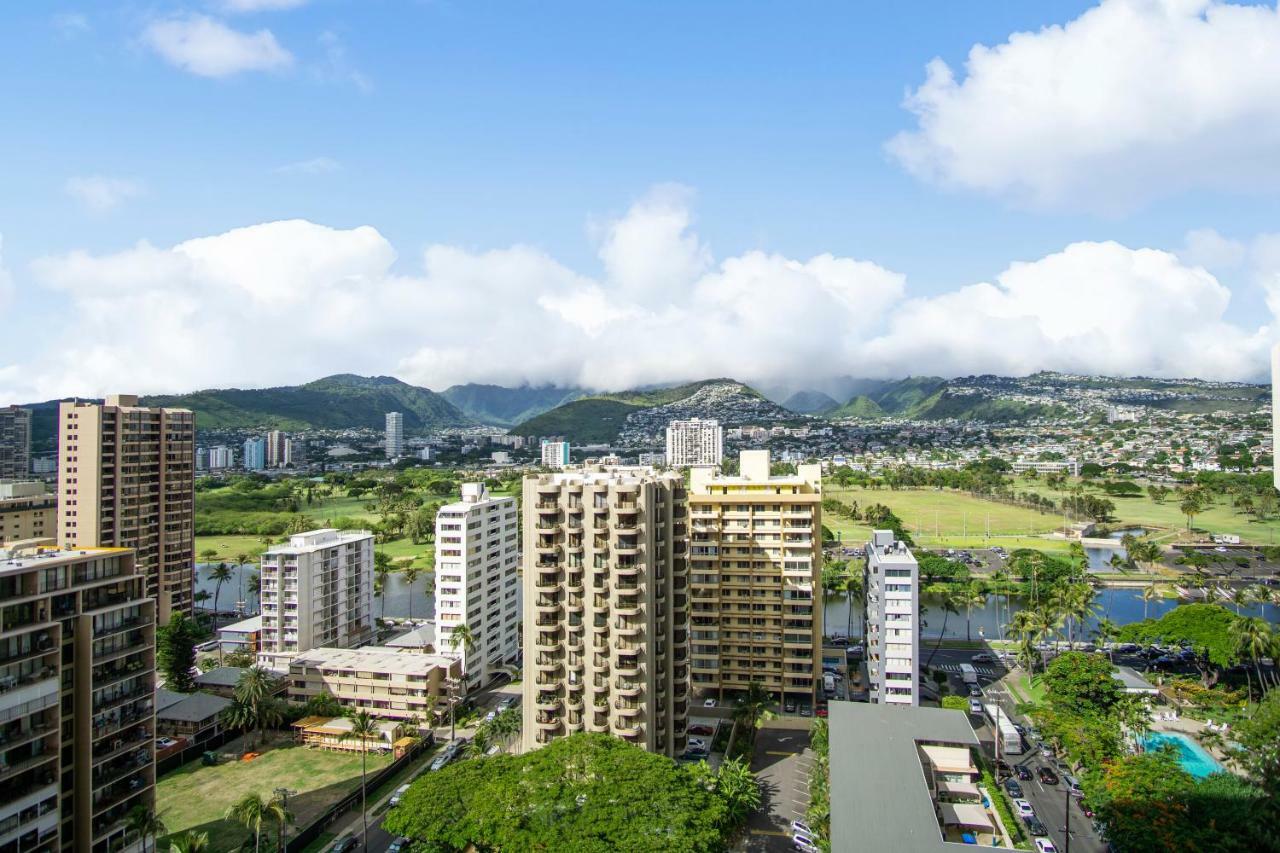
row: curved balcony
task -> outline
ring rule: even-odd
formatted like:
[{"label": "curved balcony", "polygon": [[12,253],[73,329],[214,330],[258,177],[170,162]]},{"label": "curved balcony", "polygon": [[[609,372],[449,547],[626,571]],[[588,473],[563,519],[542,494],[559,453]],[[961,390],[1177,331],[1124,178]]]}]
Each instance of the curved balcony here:
[{"label": "curved balcony", "polygon": [[641,565],[637,563],[620,564],[613,567],[613,573],[616,577],[623,578],[637,578],[641,570]]},{"label": "curved balcony", "polygon": [[562,516],[557,512],[553,512],[539,511],[535,525],[535,530],[538,534],[545,535],[554,535],[559,532],[559,526],[562,520]]},{"label": "curved balcony", "polygon": [[640,545],[639,541],[634,539],[629,540],[619,539],[614,542],[614,548],[619,555],[636,555],[640,553]]},{"label": "curved balcony", "polygon": [[569,635],[565,643],[568,649],[581,651],[583,646],[583,636],[579,633],[575,633]]},{"label": "curved balcony", "polygon": [[581,540],[570,540],[566,545],[566,551],[571,554],[582,554],[584,551],[584,546]]},{"label": "curved balcony", "polygon": [[614,669],[619,676],[634,678],[643,674],[644,670],[643,666],[637,661],[627,662],[620,658],[614,665]]},{"label": "curved balcony", "polygon": [[642,632],[645,626],[640,622],[630,622],[619,620],[614,623],[614,628],[620,637],[638,637]]},{"label": "curved balcony", "polygon": [[543,692],[535,695],[535,706],[537,710],[548,712],[559,712],[563,706],[563,698],[557,693]]},{"label": "curved balcony", "polygon": [[563,550],[561,545],[553,541],[550,542],[543,540],[535,542],[534,551],[541,556],[559,556]]},{"label": "curved balcony", "polygon": [[642,615],[644,611],[643,606],[638,599],[630,602],[620,599],[612,609],[618,616],[637,617]]},{"label": "curved balcony", "polygon": [[615,680],[614,686],[621,696],[638,697],[643,690],[643,685],[641,682],[620,677]]},{"label": "curved balcony", "polygon": [[569,614],[582,615],[584,608],[584,602],[580,595],[569,599],[566,606]]},{"label": "curved balcony", "polygon": [[643,737],[645,732],[645,728],[643,722],[637,722],[629,725],[625,722],[621,722],[616,729],[616,734],[620,737],[627,739],[639,739]]},{"label": "curved balcony", "polygon": [[569,591],[579,593],[583,592],[583,571],[569,572],[566,583],[566,587]]},{"label": "curved balcony", "polygon": [[[557,572],[538,571],[535,580],[535,588],[542,590],[555,590],[559,588],[564,580],[564,574]],[[544,565],[538,568],[546,568]]]},{"label": "curved balcony", "polygon": [[613,704],[615,711],[615,716],[622,718],[632,718],[640,716],[644,713],[644,709],[641,703],[635,702],[624,702],[620,700],[615,700]]},{"label": "curved balcony", "polygon": [[535,639],[535,648],[541,651],[560,651],[563,641],[563,637],[557,632],[539,632]]},{"label": "curved balcony", "polygon": [[566,703],[568,710],[581,713],[583,709],[583,700],[581,694],[577,695],[578,696],[571,695],[567,698]]}]

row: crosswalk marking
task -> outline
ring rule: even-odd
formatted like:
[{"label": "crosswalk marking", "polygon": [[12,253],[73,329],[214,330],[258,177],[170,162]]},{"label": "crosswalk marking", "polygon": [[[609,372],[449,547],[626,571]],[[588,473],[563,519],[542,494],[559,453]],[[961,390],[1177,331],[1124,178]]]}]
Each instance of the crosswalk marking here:
[{"label": "crosswalk marking", "polygon": [[[950,673],[960,673],[960,664],[943,663],[938,665],[938,668]],[[981,675],[988,676],[994,676],[996,673],[993,668],[984,666],[974,666],[975,672]]]}]

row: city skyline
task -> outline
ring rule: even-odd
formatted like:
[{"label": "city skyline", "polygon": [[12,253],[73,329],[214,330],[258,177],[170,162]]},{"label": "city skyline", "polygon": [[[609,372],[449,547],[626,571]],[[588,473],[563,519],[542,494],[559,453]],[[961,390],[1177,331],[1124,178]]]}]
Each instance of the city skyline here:
[{"label": "city skyline", "polygon": [[[434,389],[460,382],[559,384],[611,389],[722,374],[761,384],[795,373],[883,377],[913,374],[1027,373],[1041,368],[1090,373],[1261,379],[1280,301],[1280,237],[1274,234],[1278,63],[1272,50],[1280,23],[1273,5],[1109,1],[973,10],[859,10],[819,6],[802,17],[773,10],[657,7],[560,15],[422,6],[367,12],[341,2],[167,4],[154,9],[8,10],[15,46],[0,63],[27,82],[30,96],[4,108],[14,133],[0,149],[34,163],[12,179],[0,207],[0,305],[15,321],[0,366],[0,399],[22,402],[129,387],[143,393],[288,384],[335,372],[391,374]],[[106,315],[135,317],[138,334],[115,336]],[[1078,68],[1092,67],[1110,83],[1100,90]],[[996,98],[1016,78],[1024,96]],[[1132,46],[1122,58],[1105,49],[1116,40]],[[523,347],[529,327],[539,330],[536,351]],[[785,334],[791,324],[813,328],[803,339]]]}]

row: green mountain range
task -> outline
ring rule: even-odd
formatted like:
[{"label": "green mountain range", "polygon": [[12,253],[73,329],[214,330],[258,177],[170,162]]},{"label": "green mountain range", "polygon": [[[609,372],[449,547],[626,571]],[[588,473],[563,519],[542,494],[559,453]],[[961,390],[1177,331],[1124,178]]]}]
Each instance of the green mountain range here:
[{"label": "green mountain range", "polygon": [[514,426],[552,409],[583,396],[586,392],[578,388],[555,386],[532,387],[527,385],[514,388],[488,384],[475,384],[453,385],[440,394],[467,416],[481,423],[507,427]]},{"label": "green mountain range", "polygon": [[915,420],[979,420],[997,423],[1014,423],[1039,418],[1063,416],[1069,413],[1067,407],[1050,402],[1038,403],[1011,399],[997,395],[959,393],[951,387],[949,381],[936,377],[909,377],[903,380],[865,383],[860,393],[838,408],[826,413],[826,417],[833,419],[853,418],[872,419],[891,417]]},{"label": "green mountain range", "polygon": [[780,403],[785,408],[791,411],[803,414],[824,414],[840,407],[840,403],[825,393],[814,390],[797,391]]},{"label": "green mountain range", "polygon": [[340,373],[302,385],[260,389],[213,389],[178,395],[162,395],[143,397],[142,405],[188,408],[195,412],[197,429],[247,429],[268,428],[288,430],[362,428],[381,430],[385,425],[385,413],[393,411],[403,412],[405,432],[420,432],[436,428],[468,425],[473,421],[442,396],[428,389],[410,385],[392,377],[364,377]]}]

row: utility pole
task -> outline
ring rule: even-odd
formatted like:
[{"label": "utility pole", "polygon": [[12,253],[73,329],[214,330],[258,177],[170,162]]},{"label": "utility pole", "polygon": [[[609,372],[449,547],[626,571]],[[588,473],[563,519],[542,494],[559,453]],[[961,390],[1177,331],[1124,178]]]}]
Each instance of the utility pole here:
[{"label": "utility pole", "polygon": [[1067,785],[1065,793],[1066,802],[1065,819],[1064,829],[1063,830],[1065,839],[1064,844],[1064,853],[1070,853],[1071,834],[1070,823],[1071,789]]}]

